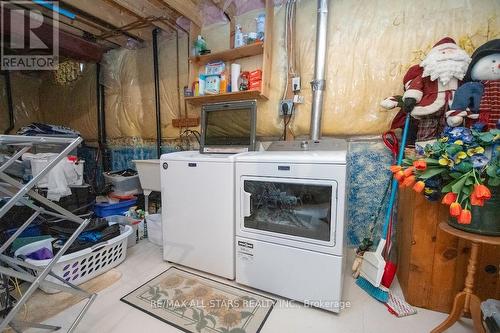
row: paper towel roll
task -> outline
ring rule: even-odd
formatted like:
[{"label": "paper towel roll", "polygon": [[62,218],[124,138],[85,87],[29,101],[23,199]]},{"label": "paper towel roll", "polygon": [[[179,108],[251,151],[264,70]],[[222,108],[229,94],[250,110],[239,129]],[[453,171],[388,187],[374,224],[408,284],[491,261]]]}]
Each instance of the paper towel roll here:
[{"label": "paper towel roll", "polygon": [[234,63],[232,64],[231,65],[231,90],[232,92],[236,92],[239,91],[239,87],[238,82],[240,74],[241,66],[242,65]]}]

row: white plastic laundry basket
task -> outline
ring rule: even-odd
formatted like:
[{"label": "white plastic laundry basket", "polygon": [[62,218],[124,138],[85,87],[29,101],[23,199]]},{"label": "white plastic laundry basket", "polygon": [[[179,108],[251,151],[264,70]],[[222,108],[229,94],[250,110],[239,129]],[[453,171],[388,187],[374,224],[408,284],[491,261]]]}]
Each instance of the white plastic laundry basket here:
[{"label": "white plastic laundry basket", "polygon": [[[124,261],[126,257],[127,245],[127,237],[132,234],[133,230],[132,226],[125,226],[120,226],[121,234],[114,238],[85,249],[69,254],[62,256],[58,262],[52,269],[53,272],[67,281],[75,285],[81,284],[99,275],[104,273]],[[39,267],[46,266],[50,261],[50,259],[44,260],[38,260],[26,259],[26,262]],[[45,293],[56,293],[60,290],[39,286]],[[64,284],[53,277],[49,276],[45,279],[58,284]]]}]

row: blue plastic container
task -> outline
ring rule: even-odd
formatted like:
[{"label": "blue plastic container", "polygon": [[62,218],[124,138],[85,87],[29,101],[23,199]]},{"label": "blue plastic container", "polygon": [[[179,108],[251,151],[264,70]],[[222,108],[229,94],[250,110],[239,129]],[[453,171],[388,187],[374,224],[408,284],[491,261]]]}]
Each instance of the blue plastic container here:
[{"label": "blue plastic container", "polygon": [[129,210],[129,208],[135,205],[137,201],[137,198],[116,203],[112,204],[106,203],[97,203],[94,207],[94,211],[97,217],[105,217],[115,215],[122,215]]}]

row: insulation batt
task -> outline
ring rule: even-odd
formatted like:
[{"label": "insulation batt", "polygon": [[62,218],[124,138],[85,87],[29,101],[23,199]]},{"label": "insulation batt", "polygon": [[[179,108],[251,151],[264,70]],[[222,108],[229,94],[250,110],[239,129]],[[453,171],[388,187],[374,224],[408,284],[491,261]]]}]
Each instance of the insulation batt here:
[{"label": "insulation batt", "polygon": [[[388,129],[397,110],[380,112],[379,101],[390,95],[402,93],[402,77],[409,67],[420,62],[436,40],[448,35],[469,53],[488,40],[498,38],[500,31],[500,0],[424,0],[417,2],[394,0],[336,0],[329,3],[328,51],[326,73],[327,80],[322,121],[323,136],[378,134]],[[102,64],[103,72],[101,80],[106,86],[106,119],[109,138],[134,137],[155,138],[155,119],[151,45],[146,47],[138,50],[114,50],[107,53]],[[17,119],[24,124],[35,120],[72,126],[81,132],[86,139],[96,139],[95,80],[90,78],[78,85],[80,91],[65,89],[61,90],[42,87],[39,95],[34,96],[38,86],[30,76],[23,75],[21,80],[14,74],[13,85],[19,88],[14,94]],[[297,32],[295,46],[297,53],[297,66],[303,82],[301,93],[305,98],[305,103],[299,106],[290,125],[295,136],[308,135],[311,109],[311,88],[307,83],[313,79],[316,18],[316,0],[299,0],[297,8]],[[284,45],[284,6],[275,7],[271,85],[269,101],[259,101],[257,136],[278,137],[282,132],[282,120],[278,115],[278,103],[284,88],[286,69]],[[180,116],[177,95],[176,36],[166,35],[160,38],[160,80],[163,135],[167,138],[177,138],[180,130],[172,127],[171,120]],[[203,27],[202,31],[212,52],[229,48],[229,26],[222,22]],[[181,92],[187,82],[188,65],[187,60],[189,48],[186,35],[180,31],[179,47]],[[242,24],[244,32],[255,31],[255,18],[264,9],[256,9],[237,16],[237,24]],[[252,70],[260,67],[260,56],[241,60],[242,70]],[[199,116],[199,108],[188,106],[189,116]],[[2,121],[6,114],[5,105],[1,101],[0,112]],[[184,114],[184,101],[181,100],[180,110]],[[64,93],[70,97],[59,99]]]}]

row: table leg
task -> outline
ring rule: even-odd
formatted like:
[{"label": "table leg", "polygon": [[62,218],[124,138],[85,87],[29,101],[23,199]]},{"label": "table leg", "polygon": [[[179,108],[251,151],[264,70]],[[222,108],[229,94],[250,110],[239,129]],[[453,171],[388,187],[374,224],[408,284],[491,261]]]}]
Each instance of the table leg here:
[{"label": "table leg", "polygon": [[464,312],[470,312],[474,323],[474,328],[477,333],[485,333],[482,324],[479,298],[473,294],[474,290],[474,278],[476,270],[476,266],[479,252],[480,244],[472,241],[471,252],[467,268],[467,273],[464,290],[455,296],[453,307],[451,312],[444,322],[431,331],[431,333],[440,333],[452,326],[455,322],[459,320]]},{"label": "table leg", "polygon": [[456,295],[454,301],[452,309],[450,313],[446,319],[438,326],[431,331],[431,333],[440,333],[451,327],[454,323],[460,319],[463,313],[466,297],[466,293],[462,291]]},{"label": "table leg", "polygon": [[474,331],[477,333],[485,333],[485,330],[482,323],[482,316],[480,306],[481,302],[478,296],[477,296],[473,294],[471,295],[470,296],[470,311],[474,326]]},{"label": "table leg", "polygon": [[472,241],[471,246],[471,252],[467,268],[467,275],[465,281],[465,287],[463,291],[468,294],[467,295],[464,310],[465,312],[469,312],[470,304],[470,295],[472,295],[474,291],[474,279],[477,268],[476,267],[479,252],[480,244]]}]

